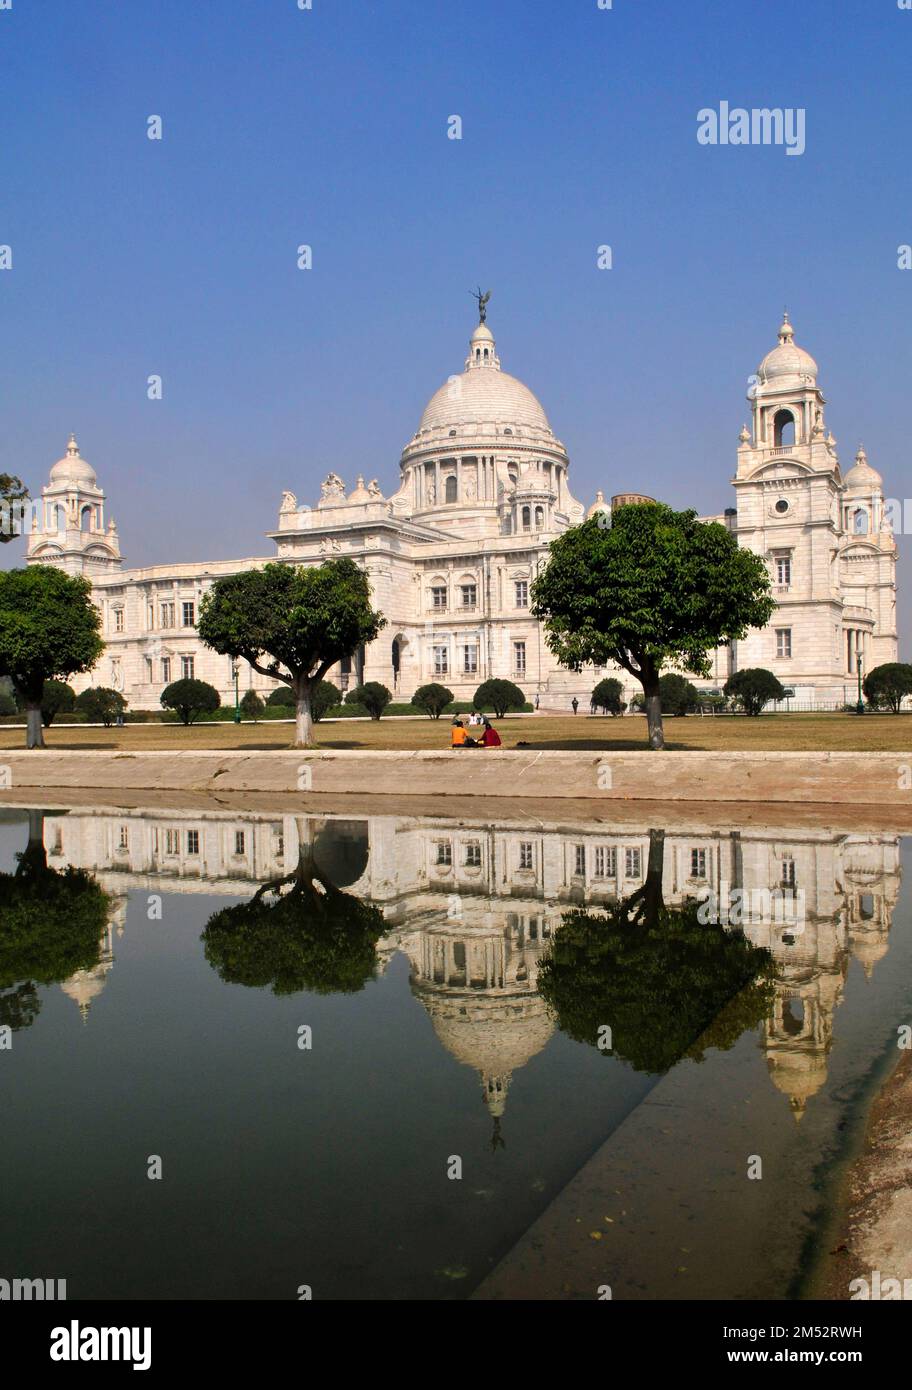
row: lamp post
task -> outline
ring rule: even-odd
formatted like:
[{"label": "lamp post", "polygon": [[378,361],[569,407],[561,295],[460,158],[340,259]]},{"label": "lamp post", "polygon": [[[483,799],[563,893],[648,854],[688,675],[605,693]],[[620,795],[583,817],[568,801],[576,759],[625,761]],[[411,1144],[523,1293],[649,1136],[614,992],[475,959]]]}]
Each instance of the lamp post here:
[{"label": "lamp post", "polygon": [[857,714],[861,715],[864,714],[864,708],[862,686],[862,679],[863,657],[861,652],[856,652],[856,658],[857,674],[858,696],[856,710]]},{"label": "lamp post", "polygon": [[231,672],[234,683],[235,691],[235,705],[234,720],[235,724],[241,723],[241,717],[239,701],[239,668],[237,662],[233,662]]}]

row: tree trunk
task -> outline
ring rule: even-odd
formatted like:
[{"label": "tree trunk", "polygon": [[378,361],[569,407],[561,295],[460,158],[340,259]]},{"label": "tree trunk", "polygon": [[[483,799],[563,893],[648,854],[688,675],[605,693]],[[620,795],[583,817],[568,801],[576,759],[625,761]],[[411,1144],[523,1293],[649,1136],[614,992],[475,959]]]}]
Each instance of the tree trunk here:
[{"label": "tree trunk", "polygon": [[40,703],[28,703],[26,707],[27,727],[27,749],[42,749],[46,747],[43,732],[43,726]]},{"label": "tree trunk", "polygon": [[295,747],[306,748],[312,746],[312,734],[313,724],[311,708],[311,694],[310,683],[302,683],[295,687],[296,705],[295,736]]},{"label": "tree trunk", "polygon": [[654,750],[664,750],[664,735],[658,675],[644,673],[642,679],[644,694],[648,733],[649,747]]}]

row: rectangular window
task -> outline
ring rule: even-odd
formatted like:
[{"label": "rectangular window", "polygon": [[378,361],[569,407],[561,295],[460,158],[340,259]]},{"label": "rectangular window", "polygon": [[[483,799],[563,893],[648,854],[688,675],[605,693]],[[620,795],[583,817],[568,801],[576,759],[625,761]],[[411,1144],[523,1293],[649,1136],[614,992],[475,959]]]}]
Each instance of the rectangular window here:
[{"label": "rectangular window", "polygon": [[445,645],[434,646],[434,666],[435,674],[439,676],[448,674],[448,649]]},{"label": "rectangular window", "polygon": [[462,607],[474,609],[477,603],[477,586],[474,584],[465,584],[461,586],[461,591]]},{"label": "rectangular window", "polygon": [[528,598],[528,581],[524,580],[514,581],[515,593],[515,607],[524,609],[529,607]]},{"label": "rectangular window", "polygon": [[796,884],[796,868],[795,861],[790,858],[782,859],[782,871],[781,886],[788,888],[795,888]]},{"label": "rectangular window", "polygon": [[114,610],[114,631],[121,634],[124,630],[124,611],[121,607]]},{"label": "rectangular window", "polygon": [[465,857],[465,867],[481,867],[481,846],[479,842],[470,842],[466,844]]},{"label": "rectangular window", "polygon": [[519,846],[519,868],[525,870],[530,870],[534,867],[533,862],[533,846],[532,842],[521,842]]},{"label": "rectangular window", "polygon": [[195,620],[195,604],[191,601],[186,601],[182,603],[182,626],[187,627],[193,627]]},{"label": "rectangular window", "polygon": [[575,867],[574,871],[576,875],[585,876],[586,868],[586,860],[585,845],[579,844],[575,846]]},{"label": "rectangular window", "polygon": [[776,639],[776,654],[777,658],[790,658],[792,655],[792,630],[789,628],[775,629]]},{"label": "rectangular window", "polygon": [[627,848],[625,851],[625,877],[632,879],[637,879],[641,877],[641,852],[639,848]]},{"label": "rectangular window", "polygon": [[441,610],[446,609],[447,603],[447,591],[445,586],[432,586],[431,591],[431,599],[432,607],[436,610]]},{"label": "rectangular window", "polygon": [[163,682],[166,684],[170,683],[171,677],[171,662],[170,658],[162,658],[161,665],[161,673]]},{"label": "rectangular window", "polygon": [[595,868],[594,872],[596,878],[610,878],[616,876],[616,848],[607,846],[597,846],[595,850]]},{"label": "rectangular window", "polygon": [[153,663],[152,658],[148,657],[145,658],[146,678],[146,682],[150,684],[154,681]]},{"label": "rectangular window", "polygon": [[473,674],[477,673],[478,665],[478,649],[476,644],[466,644],[463,648],[463,670],[465,674]]},{"label": "rectangular window", "polygon": [[129,828],[126,826],[121,826],[119,832],[119,849],[124,850],[129,850]]},{"label": "rectangular window", "polygon": [[240,856],[245,854],[245,831],[235,831],[235,847],[234,854]]},{"label": "rectangular window", "polygon": [[706,875],[706,849],[693,849],[691,852],[691,878],[705,879]]},{"label": "rectangular window", "polygon": [[194,679],[195,661],[194,656],[183,656],[181,659],[181,674],[183,679]]},{"label": "rectangular window", "polygon": [[452,846],[450,842],[438,842],[436,847],[437,851],[437,855],[436,862],[438,866],[452,866]]},{"label": "rectangular window", "polygon": [[513,667],[514,673],[519,676],[526,674],[526,645],[525,641],[518,641],[513,643],[514,662]]},{"label": "rectangular window", "polygon": [[189,830],[187,833],[187,855],[199,855],[199,832],[196,830]]},{"label": "rectangular window", "polygon": [[154,604],[150,602],[147,607],[147,617],[149,630],[154,630],[155,624],[155,609]]},{"label": "rectangular window", "polygon": [[165,833],[165,852],[169,855],[175,855],[179,853],[179,831],[176,829],[167,829]]},{"label": "rectangular window", "polygon": [[791,560],[789,556],[781,556],[776,558],[776,563],[777,585],[786,587],[790,585],[791,577]]},{"label": "rectangular window", "polygon": [[161,628],[172,628],[174,625],[174,617],[175,607],[173,602],[166,602],[161,604]]}]

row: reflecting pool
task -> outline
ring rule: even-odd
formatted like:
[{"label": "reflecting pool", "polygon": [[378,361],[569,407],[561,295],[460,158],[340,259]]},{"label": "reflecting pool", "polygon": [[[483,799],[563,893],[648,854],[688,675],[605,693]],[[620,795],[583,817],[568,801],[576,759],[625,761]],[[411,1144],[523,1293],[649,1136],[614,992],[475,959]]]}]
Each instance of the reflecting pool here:
[{"label": "reflecting pool", "polygon": [[[587,1273],[575,1281],[574,1241],[590,1241],[618,1297],[800,1297],[829,1205],[834,1173],[912,1005],[912,940],[902,882],[903,843],[897,834],[689,821],[683,811],[665,825],[585,821],[272,814],[225,811],[76,808],[0,810],[0,1091],[4,1135],[0,1216],[4,1275],[65,1278],[70,1299],[149,1298],[335,1298],[596,1297]],[[560,1229],[569,1185],[592,1179],[599,1229]],[[519,1243],[542,1217],[567,1250],[532,1271]],[[655,1135],[646,1120],[660,1113],[675,1171],[674,1199]],[[762,1181],[746,1176],[749,1156],[763,1157]]]}]

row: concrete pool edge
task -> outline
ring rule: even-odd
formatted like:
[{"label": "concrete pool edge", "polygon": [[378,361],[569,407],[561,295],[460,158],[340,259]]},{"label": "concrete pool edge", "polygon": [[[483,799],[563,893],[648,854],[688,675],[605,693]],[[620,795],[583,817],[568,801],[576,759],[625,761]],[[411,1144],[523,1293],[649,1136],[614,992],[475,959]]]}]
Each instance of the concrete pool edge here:
[{"label": "concrete pool edge", "polygon": [[613,752],[533,750],[467,751],[294,750],[109,752],[100,750],[54,751],[4,750],[0,755],[0,797],[6,790],[20,795],[29,790],[149,792],[320,794],[326,796],[417,796],[482,798],[486,800],[552,802],[584,800],[597,804],[649,801],[657,802],[800,804],[912,808],[912,753],[804,752]]}]

